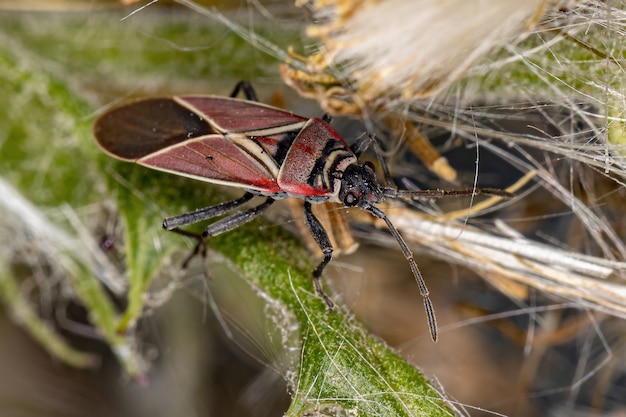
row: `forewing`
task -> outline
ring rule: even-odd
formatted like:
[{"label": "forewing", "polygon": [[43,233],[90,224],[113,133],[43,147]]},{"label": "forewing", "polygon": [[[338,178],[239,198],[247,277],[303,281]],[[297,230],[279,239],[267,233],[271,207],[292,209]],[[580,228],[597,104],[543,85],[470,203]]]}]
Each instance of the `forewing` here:
[{"label": "forewing", "polygon": [[[135,162],[156,169],[201,180],[272,193],[280,191],[276,182],[278,168],[271,158],[256,158],[250,153],[255,151],[254,146],[238,146],[225,136],[214,129],[204,116],[182,105],[172,98],[150,98],[126,104],[105,113],[95,122],[93,132],[99,146],[107,153],[119,159]],[[252,140],[242,134],[231,137],[241,144],[246,144]]]},{"label": "forewing", "polygon": [[289,130],[299,130],[308,119],[283,110],[255,102],[231,98],[208,96],[182,96],[174,98],[179,104],[197,113],[202,114],[215,130],[225,133],[247,133],[251,136],[265,136],[278,133],[285,127]]},{"label": "forewing", "polygon": [[190,139],[145,156],[135,162],[152,168],[209,182],[222,184],[269,193],[278,193],[280,189],[277,184],[275,175],[267,167],[260,163],[247,152],[222,135],[211,135],[203,137]]},{"label": "forewing", "polygon": [[185,141],[191,138],[209,135],[216,132],[212,126],[201,116],[178,103],[170,98],[148,98],[126,104],[104,113],[94,124],[93,133],[97,143],[106,153],[123,160],[134,161],[168,147]]}]

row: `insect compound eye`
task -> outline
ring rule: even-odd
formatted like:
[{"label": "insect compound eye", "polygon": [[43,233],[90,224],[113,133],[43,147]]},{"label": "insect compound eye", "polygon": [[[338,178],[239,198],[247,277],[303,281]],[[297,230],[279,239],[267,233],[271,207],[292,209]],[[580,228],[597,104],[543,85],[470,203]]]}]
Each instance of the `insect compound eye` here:
[{"label": "insect compound eye", "polygon": [[359,200],[359,198],[356,194],[352,192],[348,192],[345,196],[343,202],[346,206],[351,207],[352,207],[358,204]]}]

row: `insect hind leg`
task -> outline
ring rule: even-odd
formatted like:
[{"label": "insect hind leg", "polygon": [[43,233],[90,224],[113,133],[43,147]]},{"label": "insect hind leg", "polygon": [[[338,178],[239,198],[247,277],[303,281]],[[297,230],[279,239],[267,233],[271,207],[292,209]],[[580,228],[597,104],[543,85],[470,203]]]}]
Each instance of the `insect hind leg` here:
[{"label": "insect hind leg", "polygon": [[234,98],[238,95],[240,91],[242,91],[247,100],[258,102],[259,101],[256,94],[255,90],[251,84],[247,81],[241,81],[238,82],[230,96],[230,97]]},{"label": "insect hind leg", "polygon": [[[262,204],[220,220],[208,226],[203,233],[197,233],[179,228],[215,217],[219,216],[236,209],[249,201],[256,195],[247,191],[241,198],[194,211],[177,216],[166,218],[163,223],[163,227],[167,230],[194,239],[198,242],[191,253],[184,261],[182,265],[183,269],[187,268],[190,262],[196,255],[200,254],[203,259],[206,259],[207,243],[208,238],[232,229],[244,224],[253,219],[264,211],[274,200],[269,198]],[[208,272],[206,269],[206,262],[203,262],[205,275],[208,276]]]},{"label": "insect hind leg", "polygon": [[313,272],[313,280],[316,293],[323,299],[327,306],[329,312],[333,310],[334,306],[333,302],[323,290],[320,280],[322,274],[327,264],[331,261],[332,257],[333,248],[327,233],[323,226],[315,216],[312,211],[312,206],[309,201],[305,201],[304,205],[305,219],[306,225],[312,236],[320,248],[324,256],[323,260],[318,265]]},{"label": "insect hind leg", "polygon": [[200,233],[196,233],[179,228],[176,228],[168,230],[177,234],[195,239],[197,242],[192,252],[186,257],[181,266],[183,270],[187,269],[192,259],[199,254],[203,260],[203,271],[205,276],[208,277],[209,276],[208,271],[206,268],[206,262],[205,262],[207,254],[207,248],[205,240]]},{"label": "insect hind leg", "polygon": [[[199,241],[191,255],[187,258],[183,264],[184,268],[199,252],[204,260],[206,260],[207,244],[208,240],[212,237],[230,231],[251,221],[261,214],[275,202],[274,198],[268,197],[262,204],[255,206],[244,211],[233,214],[225,218],[219,220],[209,225],[202,234],[196,234],[192,232],[188,232],[178,229],[174,229],[177,233],[186,235],[198,239]],[[203,270],[206,277],[210,277],[206,266],[206,261],[203,264]]]},{"label": "insect hind leg", "polygon": [[239,212],[217,221],[209,225],[201,235],[204,240],[214,236],[230,231],[251,221],[260,215],[276,201],[272,197],[268,197],[264,202],[259,205],[250,208],[244,211]]},{"label": "insect hind leg", "polygon": [[249,201],[254,197],[254,193],[246,192],[241,198],[234,200],[217,204],[212,206],[175,216],[166,218],[163,222],[163,228],[172,231],[186,225],[194,224],[204,220],[219,216],[235,209],[243,205]]}]

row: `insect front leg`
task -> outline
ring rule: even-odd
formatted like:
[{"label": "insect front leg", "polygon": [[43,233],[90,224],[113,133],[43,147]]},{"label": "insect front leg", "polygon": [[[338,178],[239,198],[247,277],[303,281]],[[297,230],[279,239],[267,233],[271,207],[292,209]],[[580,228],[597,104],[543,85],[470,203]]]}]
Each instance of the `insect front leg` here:
[{"label": "insect front leg", "polygon": [[313,272],[313,281],[316,292],[324,301],[327,305],[329,312],[333,310],[334,304],[330,298],[325,293],[321,285],[320,278],[323,271],[332,258],[333,247],[326,231],[320,222],[314,215],[312,211],[312,204],[308,201],[304,201],[304,207],[305,219],[306,225],[315,241],[319,246],[323,254],[324,258],[318,265]]},{"label": "insect front leg", "polygon": [[386,161],[383,154],[384,148],[382,144],[376,135],[368,132],[365,132],[359,136],[350,148],[355,154],[359,158],[363,152],[365,152],[372,144],[374,148],[374,152],[382,170],[386,187],[392,187],[396,188],[395,184],[392,178]]}]

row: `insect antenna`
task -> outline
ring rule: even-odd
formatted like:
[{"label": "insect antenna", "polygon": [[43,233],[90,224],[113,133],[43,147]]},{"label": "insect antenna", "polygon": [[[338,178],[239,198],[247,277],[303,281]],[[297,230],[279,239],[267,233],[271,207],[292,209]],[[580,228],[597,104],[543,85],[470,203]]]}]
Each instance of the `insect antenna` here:
[{"label": "insect antenna", "polygon": [[390,187],[382,188],[383,195],[387,198],[399,198],[416,200],[421,199],[439,198],[451,196],[462,196],[485,195],[507,198],[511,198],[515,195],[507,191],[496,188],[478,188],[456,189],[449,190],[443,189],[410,190],[402,190]]},{"label": "insect antenna", "polygon": [[433,306],[429,296],[429,291],[414,259],[413,254],[395,226],[392,223],[385,213],[377,207],[370,205],[362,205],[361,208],[369,212],[376,217],[382,219],[386,224],[393,237],[394,237],[399,245],[404,256],[409,264],[422,296],[427,317],[430,333],[433,341],[436,342],[438,338],[438,333],[436,319]]},{"label": "insect antenna", "polygon": [[[424,301],[424,304],[432,340],[436,342],[438,337],[438,333],[435,314],[431,301],[429,297],[429,292],[416,263],[414,259],[413,254],[395,226],[383,211],[376,207],[368,204],[359,206],[363,209],[384,221],[392,235],[396,240],[409,264]],[[420,199],[440,198],[450,196],[483,195],[487,195],[504,198],[509,198],[515,195],[505,190],[494,188],[473,188],[448,190],[442,189],[412,190],[402,190],[392,187],[381,187],[382,194],[386,198],[398,198],[415,200]]]}]

